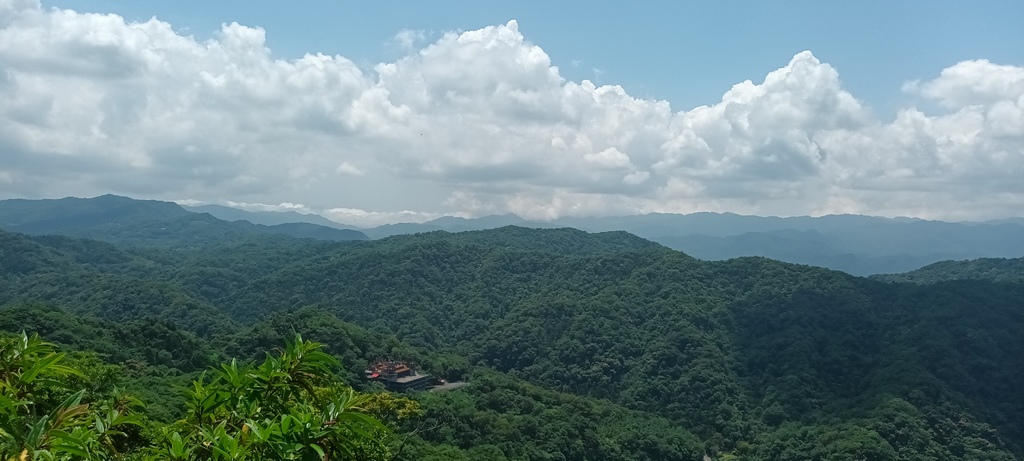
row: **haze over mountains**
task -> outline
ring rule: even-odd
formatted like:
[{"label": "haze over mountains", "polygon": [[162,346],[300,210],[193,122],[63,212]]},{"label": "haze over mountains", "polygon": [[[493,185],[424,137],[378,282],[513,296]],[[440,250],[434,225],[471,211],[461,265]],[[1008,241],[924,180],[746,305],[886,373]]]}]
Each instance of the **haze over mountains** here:
[{"label": "haze over mountains", "polygon": [[[855,275],[889,274],[910,271],[939,261],[984,258],[1012,258],[1024,256],[1024,219],[1014,218],[984,222],[965,222],[955,223],[908,218],[886,218],[856,215],[831,215],[820,217],[770,217],[748,216],[726,213],[696,213],[687,215],[662,214],[593,218],[562,218],[547,222],[526,220],[512,214],[487,216],[474,219],[443,217],[423,223],[390,224],[362,230],[369,238],[443,230],[450,232],[491,229],[511,225],[538,228],[570,227],[591,232],[623,230],[701,259],[721,260],[745,256],[761,256],[788,262],[831,268]],[[257,224],[273,225],[293,220],[339,228],[352,228],[319,216],[289,212],[252,212],[221,206],[204,206],[185,209],[204,212],[225,220],[246,220]]]},{"label": "haze over mountains", "polygon": [[[512,225],[536,228],[570,227],[591,232],[623,230],[703,260],[721,260],[746,256],[761,256],[787,262],[831,268],[857,275],[903,273],[940,261],[985,258],[1014,258],[1024,256],[1024,219],[1014,218],[995,221],[955,223],[908,218],[887,218],[853,215],[832,215],[820,217],[759,217],[725,213],[655,214],[617,217],[563,218],[547,222],[526,220],[514,215],[495,215],[478,218],[442,217],[428,222],[391,224],[360,230],[316,215],[274,211],[254,212],[218,205],[182,206],[169,202],[140,200],[108,195],[89,199],[69,198],[54,200],[0,200],[0,228],[30,234],[53,233],[111,241],[156,239],[165,244],[230,239],[245,235],[277,235],[335,241],[367,239],[442,230],[450,232],[491,229]],[[152,223],[163,223],[154,234]]]},{"label": "haze over mountains", "polygon": [[243,221],[228,222],[203,213],[191,212],[172,202],[133,199],[111,195],[92,198],[68,198],[49,200],[32,200],[14,199],[0,201],[0,229],[32,235],[56,234],[129,244],[149,243],[165,246],[205,244],[258,235],[277,235],[324,240],[364,240],[369,237],[359,231],[329,227],[300,222],[293,222],[271,225],[255,224]]}]

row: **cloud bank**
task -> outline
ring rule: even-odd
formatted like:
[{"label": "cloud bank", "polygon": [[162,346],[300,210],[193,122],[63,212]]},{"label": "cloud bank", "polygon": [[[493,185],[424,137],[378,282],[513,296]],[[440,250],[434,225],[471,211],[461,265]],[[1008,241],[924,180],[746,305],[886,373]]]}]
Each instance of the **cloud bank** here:
[{"label": "cloud bank", "polygon": [[135,196],[223,203],[293,203],[337,217],[360,216],[377,221],[445,212],[466,215],[512,212],[531,218],[659,212],[725,211],[784,215],[850,213],[966,219],[1019,215],[1024,197],[1024,68],[978,60],[961,62],[902,88],[929,110],[906,106],[891,119],[881,119],[843,87],[837,70],[805,50],[767,76],[735,84],[717,104],[676,111],[666,102],[632,97],[620,86],[566,80],[544,51],[521,35],[515,22],[459,33],[449,33],[421,49],[422,34],[402,30],[394,40],[409,52],[399,60],[363,70],[343,56],[308,55],[296,60],[277,59],[266,46],[264,29],[228,23],[209,42],[182,35],[166,22],[127,23],[122,17],[43,8],[32,0],[0,0],[0,197],[32,197],[118,193]]}]

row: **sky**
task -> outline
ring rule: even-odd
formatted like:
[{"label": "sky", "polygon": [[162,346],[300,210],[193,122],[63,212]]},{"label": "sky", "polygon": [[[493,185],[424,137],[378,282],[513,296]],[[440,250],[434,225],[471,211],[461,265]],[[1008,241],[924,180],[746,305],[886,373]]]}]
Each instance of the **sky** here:
[{"label": "sky", "polygon": [[288,210],[311,213],[359,226],[457,216],[514,213],[530,219],[708,211],[784,216],[847,213],[953,220],[980,220],[1024,215],[1024,26],[1024,1],[704,2],[655,1],[636,6],[622,2],[319,2],[73,1],[0,0],[0,198],[49,198],[114,194],[192,204],[215,203],[253,210]]}]

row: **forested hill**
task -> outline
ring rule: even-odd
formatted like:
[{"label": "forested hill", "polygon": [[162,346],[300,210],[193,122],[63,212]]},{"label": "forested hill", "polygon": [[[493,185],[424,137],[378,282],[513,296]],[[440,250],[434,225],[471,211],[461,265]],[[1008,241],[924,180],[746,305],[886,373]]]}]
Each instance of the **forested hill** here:
[{"label": "forested hill", "polygon": [[487,231],[449,233],[445,231],[435,231],[412,236],[396,236],[384,239],[369,247],[376,251],[404,251],[408,246],[419,247],[425,245],[449,246],[453,248],[481,248],[491,251],[504,251],[550,253],[568,256],[590,256],[648,249],[667,249],[661,245],[622,231],[614,231],[590,233],[570,228],[563,228],[542,230],[513,226]]},{"label": "forested hill", "polygon": [[1024,282],[1024,258],[1007,259],[1003,258],[982,258],[968,261],[944,261],[929,265],[914,271],[898,274],[890,274],[873,276],[872,278],[880,280],[924,284],[955,280],[985,280],[1001,282]]},{"label": "forested hill", "polygon": [[0,200],[0,228],[34,235],[55,234],[97,239],[119,244],[173,247],[220,244],[257,235],[298,237],[332,241],[358,240],[437,231],[458,232],[516,226],[548,229],[569,227],[591,232],[624,231],[705,260],[722,260],[747,256],[761,256],[788,262],[825,267],[863,276],[911,271],[939,261],[1024,256],[1024,222],[1019,219],[969,223],[955,223],[908,218],[888,218],[853,215],[806,216],[785,218],[735,215],[730,213],[656,214],[595,218],[562,218],[549,222],[528,220],[509,214],[469,219],[447,216],[424,223],[389,224],[360,231],[317,215],[288,212],[255,212],[214,205],[184,207],[171,203],[107,195],[88,199],[68,198],[56,200]]},{"label": "forested hill", "polygon": [[295,223],[266,226],[243,221],[231,222],[220,220],[208,214],[191,212],[174,203],[168,202],[140,200],[110,195],[91,198],[69,198],[49,200],[0,200],[0,229],[35,235],[55,234],[100,240],[123,245],[172,247],[217,245],[255,236],[285,236],[337,241],[369,239],[364,233],[349,229],[339,229],[308,223]]},{"label": "forested hill", "polygon": [[816,217],[770,217],[701,212],[686,215],[653,213],[645,215],[583,218],[564,217],[551,222],[531,221],[512,215],[489,216],[473,219],[444,217],[421,224],[397,224],[364,230],[373,238],[397,234],[440,230],[457,231],[490,229],[510,225],[539,228],[568,227],[589,231],[623,230],[684,252],[700,259],[721,260],[746,256],[760,256],[794,263],[821,266],[859,275],[905,272],[942,260],[990,257],[1024,257],[1024,222],[1019,219],[969,223],[956,223],[907,218],[889,218],[854,215],[831,215]]},{"label": "forested hill", "polygon": [[[210,349],[236,355],[271,344],[247,339],[294,327],[297,331],[321,331],[339,320],[370,332],[342,347],[367,351],[375,341],[428,357],[437,373],[504,373],[483,379],[469,394],[451,393],[443,402],[427,395],[424,405],[437,405],[449,427],[419,438],[425,451],[451,446],[454,453],[482,444],[476,459],[700,459],[704,452],[720,459],[1015,459],[1024,454],[1024,285],[971,280],[932,285],[881,282],[839,272],[751,257],[708,263],[625,233],[590,234],[572,229],[519,229],[518,227],[454,234],[439,232],[344,244],[295,239],[243,240],[199,249],[126,251],[108,244],[0,233],[6,254],[26,255],[0,270],[0,304],[24,308],[42,302],[98,322],[145,322],[184,332]],[[657,414],[659,431],[621,440],[621,433],[634,430],[645,415]],[[543,456],[558,433],[574,451]],[[521,415],[551,415],[552,426]],[[634,429],[611,423],[619,413]],[[289,316],[299,312],[318,319],[315,323]],[[586,447],[606,447],[604,458]],[[682,446],[667,446],[667,440],[688,440]]]}]

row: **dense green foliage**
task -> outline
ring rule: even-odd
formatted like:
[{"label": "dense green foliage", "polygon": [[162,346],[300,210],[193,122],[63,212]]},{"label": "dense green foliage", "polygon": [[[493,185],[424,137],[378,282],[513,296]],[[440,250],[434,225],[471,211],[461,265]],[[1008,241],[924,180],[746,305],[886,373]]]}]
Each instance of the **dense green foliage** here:
[{"label": "dense green foliage", "polygon": [[115,390],[93,404],[82,402],[89,388],[78,389],[76,385],[91,384],[97,380],[80,369],[65,365],[66,354],[56,352],[52,344],[43,341],[36,335],[28,336],[23,333],[18,337],[0,337],[0,460],[67,460],[76,458],[93,460],[124,459],[122,453],[138,448],[137,430],[128,430],[127,426],[143,426],[142,421],[131,414],[133,407],[137,406],[137,401]]},{"label": "dense green foliage", "polygon": [[235,361],[222,365],[208,382],[202,376],[189,391],[186,417],[165,430],[166,434],[156,449],[158,459],[178,461],[265,459],[294,460],[346,459],[387,459],[388,450],[385,441],[377,436],[386,430],[383,424],[364,412],[369,396],[359,395],[336,379],[332,372],[339,364],[333,357],[323,352],[319,344],[302,341],[300,337],[288,344],[279,356],[269,356],[259,365],[239,364]]},{"label": "dense green foliage", "polygon": [[[374,406],[387,414],[390,410],[374,404],[375,396],[358,394],[338,380],[333,372],[339,362],[321,350],[321,345],[296,338],[278,355],[268,355],[260,365],[227,363],[212,371],[209,381],[204,373],[189,389],[184,419],[160,428],[135,415],[143,403],[116,390],[94,402],[83,400],[89,390],[77,388],[95,383],[83,369],[62,365],[66,355],[55,352],[53,345],[23,333],[18,337],[0,339],[0,458],[4,460],[167,460],[174,461],[279,459],[284,460],[390,460],[389,429],[368,413]],[[384,400],[403,406],[416,405],[409,400],[388,398]],[[142,433],[149,426],[160,435]]]},{"label": "dense green foliage", "polygon": [[425,434],[421,439],[435,444],[419,447],[425,459],[474,460],[478,459],[577,460],[700,460],[704,451],[703,445],[696,437],[664,418],[628,410],[604,401],[573,396],[550,391],[493,373],[480,373],[473,376],[468,387],[459,391],[423,395],[420,400],[426,411],[426,422],[438,428]]},{"label": "dense green foliage", "polygon": [[929,265],[913,271],[899,274],[876,275],[871,278],[878,280],[924,284],[955,280],[985,280],[999,282],[1024,282],[1024,258],[1009,259],[1001,258],[984,258],[968,261],[945,261]]},{"label": "dense green foliage", "polygon": [[[434,373],[456,378],[470,375],[470,385],[458,391],[419,397],[426,416],[395,425],[403,442],[399,455],[431,459],[699,459],[698,455],[763,459],[1014,459],[1024,444],[1024,361],[1024,284],[969,281],[922,286],[861,279],[841,273],[756,258],[706,263],[624,233],[589,234],[569,229],[504,228],[493,231],[394,237],[374,242],[332,243],[277,239],[243,239],[207,249],[128,249],[87,242],[0,233],[0,250],[17,257],[0,259],[0,328],[27,328],[77,350],[95,350],[103,360],[124,364],[128,381],[168,387],[227,357],[255,357],[296,332],[322,343],[348,367],[341,375],[361,390],[357,375],[366,361],[382,355],[409,356]],[[160,402],[162,419],[181,416],[182,400]]]},{"label": "dense green foliage", "polygon": [[[418,396],[428,414],[398,399],[377,393],[365,394],[358,400],[346,400],[350,408],[354,403],[397,430],[395,437],[373,432],[356,447],[358,460],[391,453],[391,459],[478,459],[488,453],[507,453],[507,459],[551,459],[552,453],[563,452],[566,459],[696,459],[703,446],[695,437],[666,420],[609,403],[545,390],[491,373],[472,376],[470,386],[459,391]],[[149,439],[134,438],[135,446],[149,446],[159,454],[158,459],[208,459],[212,454],[187,450],[196,445],[196,437],[207,437],[226,451],[233,448],[251,456],[258,450],[281,449],[280,424],[271,424],[266,417],[249,425],[278,435],[274,446],[251,447],[252,440],[241,440],[239,420],[233,422],[234,431],[216,429],[223,419],[212,425],[194,414],[205,395],[266,395],[267,369],[295,369],[285,364],[297,354],[286,351],[280,358],[267,358],[261,366],[225,364],[208,374],[209,379],[171,367],[146,365],[132,358],[118,366],[97,364],[97,357],[87,355],[76,363],[89,363],[98,378],[88,387],[108,390],[115,385],[124,385],[148,404],[140,413],[157,421],[180,421],[162,430],[150,429]],[[274,317],[216,342],[224,350],[249,355],[269,344],[279,344],[289,327],[309,331],[313,337],[331,338],[332,347],[345,359],[366,364],[366,357],[397,355],[416,358],[423,353],[391,338],[380,339],[359,328],[320,311],[307,309]],[[17,314],[51,319],[36,324],[75,325],[76,320],[59,310],[35,305],[10,309]],[[84,335],[65,336],[75,344],[94,344],[103,338],[80,340],[112,326],[94,318],[76,330]],[[240,404],[238,400],[215,400],[212,414],[233,415],[274,406],[265,404],[257,408]],[[305,404],[320,396],[346,397],[322,388],[316,395],[295,400],[303,404],[278,402],[277,407],[314,416],[318,411]],[[426,357],[432,368],[462,376],[464,368],[457,357]],[[166,394],[180,391],[186,376],[197,379],[186,396],[168,399]],[[129,353],[136,345],[107,344],[105,349],[113,354]],[[160,410],[154,411],[152,401],[163,407],[175,406],[179,411],[170,418]],[[341,371],[342,381],[359,384],[350,366],[348,372]],[[577,437],[588,437],[584,446]],[[110,358],[116,355],[101,354],[99,358]],[[301,395],[305,390],[295,389],[294,394]]]}]

